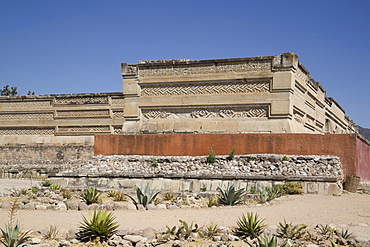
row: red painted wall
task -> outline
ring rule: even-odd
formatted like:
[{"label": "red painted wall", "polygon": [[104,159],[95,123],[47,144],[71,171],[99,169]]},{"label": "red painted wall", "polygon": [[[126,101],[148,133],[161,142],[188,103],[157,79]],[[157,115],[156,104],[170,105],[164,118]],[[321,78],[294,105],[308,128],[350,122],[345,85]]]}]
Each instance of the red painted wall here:
[{"label": "red painted wall", "polygon": [[370,145],[363,140],[359,139],[358,137],[356,141],[357,147],[357,164],[358,174],[357,176],[361,177],[361,181],[370,181]]},{"label": "red painted wall", "polygon": [[316,134],[139,134],[135,135],[95,135],[94,152],[95,155],[147,155],[170,156],[199,156],[208,155],[210,147],[214,150],[217,155],[226,155],[231,151],[233,147],[237,147],[235,154],[264,154],[311,155],[332,155],[339,156],[344,170],[345,175],[361,175],[363,181],[370,181],[369,156],[369,146],[365,143],[359,142],[357,137],[346,134],[330,134],[326,135]]}]

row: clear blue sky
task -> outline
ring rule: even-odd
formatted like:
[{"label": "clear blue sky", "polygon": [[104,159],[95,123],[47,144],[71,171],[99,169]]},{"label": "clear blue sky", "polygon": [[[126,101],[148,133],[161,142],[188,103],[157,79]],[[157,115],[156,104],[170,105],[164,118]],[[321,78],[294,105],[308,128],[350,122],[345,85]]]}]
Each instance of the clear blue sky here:
[{"label": "clear blue sky", "polygon": [[0,0],[0,87],[6,85],[17,86],[20,94],[26,94],[29,89],[37,94],[55,94],[109,92],[122,92],[122,82],[120,71],[120,62],[136,63],[140,60],[189,58],[193,60],[275,55],[287,52],[295,52],[313,78],[321,83],[327,92],[327,96],[333,97],[345,110],[347,115],[359,125],[370,128],[370,78],[370,0],[351,0],[270,1],[242,0],[237,1],[205,0],[168,1],[80,0]]}]

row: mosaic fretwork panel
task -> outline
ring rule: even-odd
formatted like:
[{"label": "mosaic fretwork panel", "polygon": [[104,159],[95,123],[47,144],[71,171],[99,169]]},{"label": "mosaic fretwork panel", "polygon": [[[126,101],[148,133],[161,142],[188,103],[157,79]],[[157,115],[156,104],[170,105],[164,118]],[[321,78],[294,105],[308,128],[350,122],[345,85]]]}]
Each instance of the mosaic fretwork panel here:
[{"label": "mosaic fretwork panel", "polygon": [[71,97],[67,97],[65,98],[56,98],[55,100],[55,104],[73,104],[71,105],[78,104],[108,104],[108,97]]},{"label": "mosaic fretwork panel", "polygon": [[124,115],[123,111],[113,111],[113,118],[116,119],[121,119],[125,116]]},{"label": "mosaic fretwork panel", "polygon": [[193,75],[210,74],[233,73],[239,73],[257,71],[271,71],[271,61],[252,61],[254,62],[247,61],[242,62],[224,63],[211,64],[191,65],[158,66],[156,67],[153,66],[149,67],[139,67],[139,76],[144,77],[167,76],[176,76]]},{"label": "mosaic fretwork panel", "polygon": [[61,126],[58,128],[58,132],[110,132],[110,127],[108,126]]},{"label": "mosaic fretwork panel", "polygon": [[86,117],[105,116],[110,115],[108,108],[107,110],[88,110],[70,111],[57,111],[57,116],[60,117]]},{"label": "mosaic fretwork panel", "polygon": [[244,93],[269,92],[270,88],[270,81],[252,81],[250,82],[233,82],[212,84],[208,83],[187,84],[181,85],[143,85],[141,91],[141,96],[151,96],[174,95],[185,95],[208,94],[221,94]]},{"label": "mosaic fretwork panel", "polygon": [[1,102],[0,104],[0,108],[35,108],[46,107],[51,106],[51,102],[49,101],[33,101],[31,102]]},{"label": "mosaic fretwork panel", "polygon": [[118,104],[122,104],[120,105],[124,104],[124,99],[122,98],[117,98],[119,99],[115,98],[117,99],[112,99],[112,104],[115,104],[113,105]]},{"label": "mosaic fretwork panel", "polygon": [[145,119],[179,119],[212,118],[225,118],[223,119],[232,118],[264,118],[268,117],[268,106],[248,106],[244,107],[224,107],[206,108],[202,108],[190,109],[192,108],[184,109],[177,108],[165,109],[142,109],[142,113]]},{"label": "mosaic fretwork panel", "polygon": [[8,121],[21,120],[53,120],[54,115],[52,114],[54,113],[0,113],[0,120]]},{"label": "mosaic fretwork panel", "polygon": [[44,128],[30,127],[19,128],[13,127],[1,127],[0,130],[0,135],[54,135],[55,133],[55,128],[53,127],[42,127]]}]

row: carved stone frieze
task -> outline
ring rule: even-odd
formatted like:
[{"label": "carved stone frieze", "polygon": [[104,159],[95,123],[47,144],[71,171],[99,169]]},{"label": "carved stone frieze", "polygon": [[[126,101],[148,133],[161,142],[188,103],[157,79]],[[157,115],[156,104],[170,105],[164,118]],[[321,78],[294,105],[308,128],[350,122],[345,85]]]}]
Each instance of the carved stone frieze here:
[{"label": "carved stone frieze", "polygon": [[33,108],[46,107],[51,106],[51,105],[50,101],[33,101],[19,102],[15,102],[12,101],[8,102],[1,102],[0,104],[0,108]]},{"label": "carved stone frieze", "polygon": [[72,97],[67,97],[65,98],[55,98],[55,104],[69,104],[73,105],[78,104],[108,104],[108,97]]},{"label": "carved stone frieze", "polygon": [[19,120],[53,120],[54,116],[53,113],[0,113],[0,120],[8,121]]},{"label": "carved stone frieze", "polygon": [[113,111],[113,118],[116,119],[120,119],[124,118],[124,112],[122,111]]},{"label": "carved stone frieze", "polygon": [[105,116],[110,115],[108,109],[104,110],[85,110],[67,111],[57,111],[57,116],[60,117],[78,117],[101,116]]},{"label": "carved stone frieze", "polygon": [[185,109],[181,108],[151,109],[142,109],[142,113],[145,119],[177,119],[181,118],[185,119],[204,118],[260,118],[268,117],[268,106],[246,106],[244,107],[223,107],[201,108],[189,108]]},{"label": "carved stone frieze", "polygon": [[303,70],[300,65],[299,67],[298,65],[297,71],[296,69],[296,74],[298,78],[299,78],[304,82],[306,82],[308,79],[309,78],[308,74],[304,71]]},{"label": "carved stone frieze", "polygon": [[196,65],[192,64],[186,65],[168,65],[144,67],[139,67],[139,76],[142,77],[170,76],[176,76],[197,75],[208,74],[231,73],[239,73],[255,71],[267,71],[271,70],[271,61],[245,61],[237,62],[225,62],[204,64]]},{"label": "carved stone frieze", "polygon": [[55,135],[55,128],[53,127],[22,127],[18,128],[14,127],[0,127],[0,135]]},{"label": "carved stone frieze", "polygon": [[265,80],[266,81],[250,81],[236,82],[214,83],[200,83],[168,85],[143,85],[141,88],[141,96],[151,96],[174,95],[185,95],[208,94],[217,94],[240,93],[244,93],[267,92],[270,90],[270,82]]},{"label": "carved stone frieze", "polygon": [[58,132],[110,132],[110,127],[108,126],[62,126],[58,127]]}]

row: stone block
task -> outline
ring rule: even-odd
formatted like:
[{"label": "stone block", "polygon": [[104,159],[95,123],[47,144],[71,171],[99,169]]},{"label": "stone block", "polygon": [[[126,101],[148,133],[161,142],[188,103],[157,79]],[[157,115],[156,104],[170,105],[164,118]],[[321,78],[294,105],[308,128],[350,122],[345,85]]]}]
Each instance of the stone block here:
[{"label": "stone block", "polygon": [[307,188],[305,190],[306,193],[311,194],[318,194],[319,190],[319,185],[317,183],[313,183],[313,182],[311,183],[303,183],[306,185],[303,187]]}]

